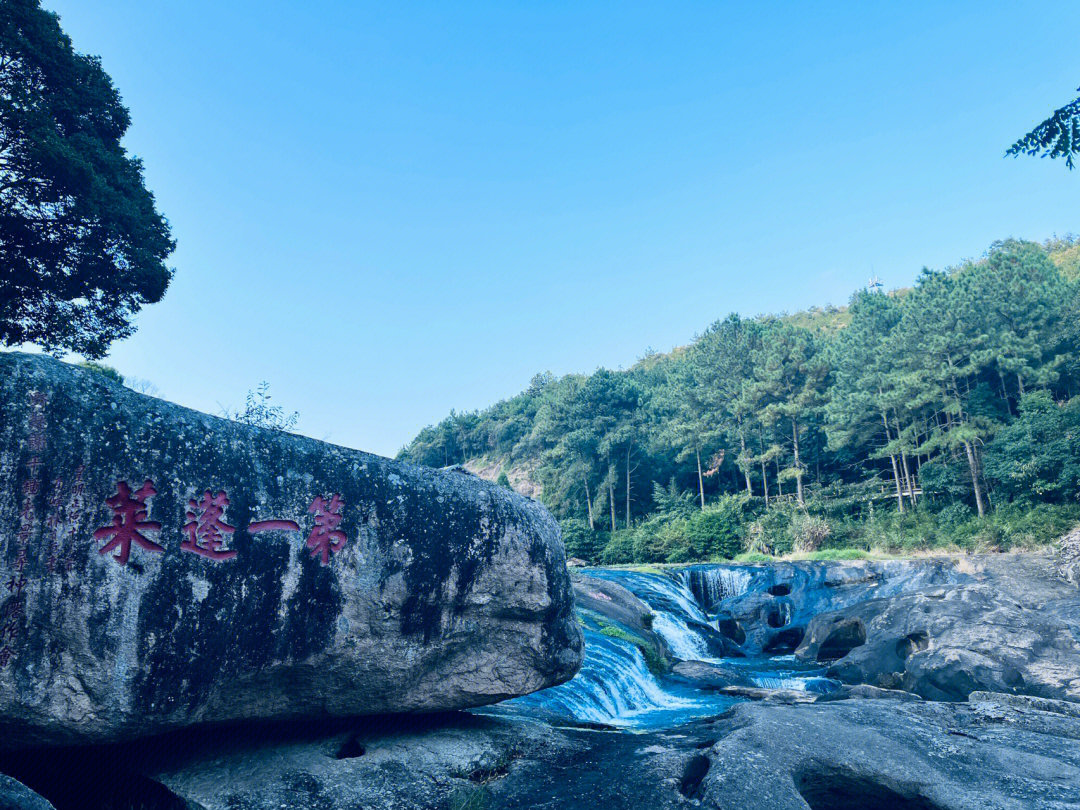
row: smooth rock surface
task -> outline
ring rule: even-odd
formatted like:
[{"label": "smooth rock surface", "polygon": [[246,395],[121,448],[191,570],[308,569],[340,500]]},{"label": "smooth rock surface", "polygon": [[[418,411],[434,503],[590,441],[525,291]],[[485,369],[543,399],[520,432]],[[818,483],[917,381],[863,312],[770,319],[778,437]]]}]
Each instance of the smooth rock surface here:
[{"label": "smooth rock surface", "polygon": [[[95,768],[122,763],[124,770],[162,785],[177,806],[210,810],[279,810],[283,807],[447,810],[452,807],[633,810],[699,807],[746,810],[1057,810],[1080,807],[1080,718],[986,698],[975,704],[852,699],[810,704],[742,703],[718,717],[699,720],[669,731],[634,734],[548,727],[542,723],[462,714],[408,718],[371,718],[322,729],[296,724],[205,734],[188,731],[111,752],[112,759],[92,761]],[[27,762],[36,779],[48,784],[49,770]]]},{"label": "smooth rock surface", "polygon": [[0,748],[124,739],[210,721],[442,710],[487,704],[566,681],[580,666],[583,645],[557,525],[541,505],[465,473],[428,470],[293,435],[239,425],[135,393],[93,373],[38,356],[3,352],[0,368]]},{"label": "smooth rock surface", "polygon": [[964,700],[972,691],[981,690],[1080,700],[1080,641],[1073,623],[1075,590],[1055,576],[1050,558],[1016,557],[980,561],[969,582],[925,587],[912,593],[879,598],[814,617],[796,654],[802,659],[831,663],[827,674],[849,684],[861,683],[908,691],[932,700]]}]

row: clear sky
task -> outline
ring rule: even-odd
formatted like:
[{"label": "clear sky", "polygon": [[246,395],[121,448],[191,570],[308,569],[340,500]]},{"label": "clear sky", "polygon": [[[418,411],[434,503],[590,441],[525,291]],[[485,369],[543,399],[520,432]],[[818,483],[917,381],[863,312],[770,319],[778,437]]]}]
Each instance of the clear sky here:
[{"label": "clear sky", "polygon": [[242,404],[246,391],[267,379],[278,403],[301,412],[301,433],[388,455],[452,409],[480,408],[520,391],[537,371],[563,373],[629,366],[649,348],[667,351],[733,310],[748,315],[842,302],[873,273],[891,287],[909,284],[923,266],[942,267],[981,254],[993,240],[1011,236],[1040,239],[1080,229],[1080,175],[1056,161],[1002,158],[1005,147],[1074,96],[1080,82],[1079,5],[1066,3],[907,3],[357,2],[353,0],[47,0],[80,51],[99,54],[134,115],[127,147],[145,161],[147,180],[178,239],[174,281],[164,301],[143,311],[136,336],[115,346],[108,361],[126,374],[152,381],[165,398],[212,413]]}]

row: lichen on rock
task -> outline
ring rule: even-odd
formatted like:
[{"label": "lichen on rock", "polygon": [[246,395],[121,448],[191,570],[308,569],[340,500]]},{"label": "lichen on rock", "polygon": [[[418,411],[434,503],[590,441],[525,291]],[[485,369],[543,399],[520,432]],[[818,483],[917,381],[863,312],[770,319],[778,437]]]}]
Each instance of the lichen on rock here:
[{"label": "lichen on rock", "polygon": [[580,667],[582,643],[557,525],[541,505],[474,477],[426,469],[288,434],[241,425],[138,394],[100,377],[48,358],[7,352],[0,359],[0,675],[0,747],[122,739],[210,721],[446,710],[486,704],[564,682]]}]

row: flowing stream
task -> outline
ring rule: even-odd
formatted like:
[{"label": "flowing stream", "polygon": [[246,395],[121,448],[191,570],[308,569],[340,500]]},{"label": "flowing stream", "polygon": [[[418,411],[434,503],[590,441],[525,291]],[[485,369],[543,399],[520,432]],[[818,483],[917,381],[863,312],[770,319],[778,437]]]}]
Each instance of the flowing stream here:
[{"label": "flowing stream", "polygon": [[[629,641],[606,634],[584,621],[585,659],[579,674],[566,684],[502,703],[498,709],[584,723],[594,723],[635,728],[672,727],[690,718],[719,713],[741,698],[693,688],[671,677],[652,673],[639,648]],[[745,658],[721,657],[715,613],[725,601],[745,594],[752,581],[751,572],[728,566],[694,566],[668,574],[609,569],[590,569],[587,576],[612,581],[624,587],[648,605],[653,614],[652,629],[663,638],[674,658],[720,663],[743,674],[748,682],[763,688],[800,689],[817,692],[829,691],[836,683],[825,678],[823,667],[802,665],[792,655]]]}]

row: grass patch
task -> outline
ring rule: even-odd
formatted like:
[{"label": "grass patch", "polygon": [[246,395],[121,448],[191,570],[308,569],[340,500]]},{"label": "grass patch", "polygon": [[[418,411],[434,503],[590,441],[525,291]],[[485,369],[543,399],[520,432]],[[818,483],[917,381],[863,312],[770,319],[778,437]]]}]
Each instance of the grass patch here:
[{"label": "grass patch", "polygon": [[815,561],[867,560],[875,556],[863,549],[847,548],[839,548],[837,549],[826,549],[799,555],[794,558]]},{"label": "grass patch", "polygon": [[642,637],[623,628],[609,623],[597,617],[595,620],[598,626],[598,632],[609,637],[616,638],[634,645],[640,650],[650,671],[654,674],[666,674],[670,669],[670,665],[666,658],[662,656],[658,648]]},{"label": "grass patch", "polygon": [[743,552],[735,557],[731,562],[740,563],[766,563],[775,561],[777,559],[769,555],[758,552]]},{"label": "grass patch", "polygon": [[486,810],[490,802],[490,792],[484,787],[465,787],[454,790],[449,797],[449,810]]}]

